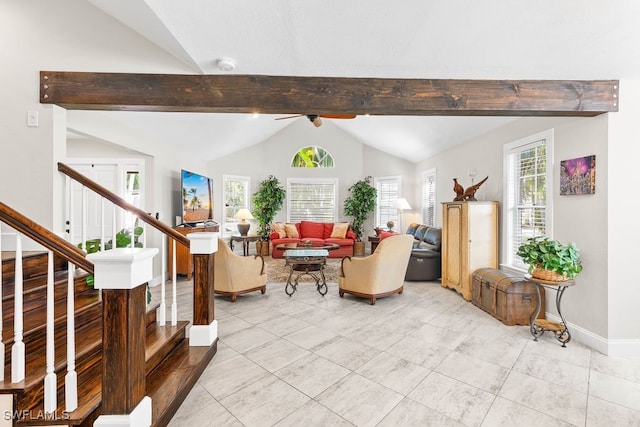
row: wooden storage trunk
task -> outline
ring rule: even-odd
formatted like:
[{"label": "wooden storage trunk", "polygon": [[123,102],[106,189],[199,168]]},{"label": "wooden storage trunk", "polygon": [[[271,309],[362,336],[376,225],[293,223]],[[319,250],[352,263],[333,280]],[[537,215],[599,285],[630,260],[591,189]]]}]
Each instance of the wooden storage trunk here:
[{"label": "wooden storage trunk", "polygon": [[[520,277],[514,276],[494,268],[482,268],[474,271],[472,275],[472,303],[482,309],[507,325],[530,325],[530,318],[537,306],[537,293],[535,284]],[[542,302],[538,319],[545,319],[545,299],[544,288],[541,287],[540,292]]]}]

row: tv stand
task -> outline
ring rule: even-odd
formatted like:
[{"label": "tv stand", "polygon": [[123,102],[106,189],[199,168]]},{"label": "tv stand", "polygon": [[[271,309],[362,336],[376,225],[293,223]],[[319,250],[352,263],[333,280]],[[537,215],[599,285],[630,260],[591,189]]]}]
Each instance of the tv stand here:
[{"label": "tv stand", "polygon": [[[179,243],[176,243],[176,275],[186,275],[188,280],[192,280],[193,266],[193,259],[188,248]],[[199,232],[219,232],[219,225],[216,223],[208,223],[204,226],[197,226],[194,224],[189,225],[185,224],[173,228],[179,233],[186,236],[187,234]],[[174,239],[169,238],[168,245],[168,265],[169,277],[173,278],[173,245]]]}]

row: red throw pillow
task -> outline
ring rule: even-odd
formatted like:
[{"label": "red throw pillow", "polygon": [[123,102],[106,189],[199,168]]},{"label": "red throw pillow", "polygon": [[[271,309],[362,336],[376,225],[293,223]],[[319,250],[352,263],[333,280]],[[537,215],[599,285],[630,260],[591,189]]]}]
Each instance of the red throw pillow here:
[{"label": "red throw pillow", "polygon": [[331,234],[333,230],[333,223],[323,223],[324,228],[323,231],[323,238],[325,239],[330,238]]},{"label": "red throw pillow", "polygon": [[314,238],[323,239],[324,224],[320,222],[304,221],[300,221],[300,230],[301,238]]}]

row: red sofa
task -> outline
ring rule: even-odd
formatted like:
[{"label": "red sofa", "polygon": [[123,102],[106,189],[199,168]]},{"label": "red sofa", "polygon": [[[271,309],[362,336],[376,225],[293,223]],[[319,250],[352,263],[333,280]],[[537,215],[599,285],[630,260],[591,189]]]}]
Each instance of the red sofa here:
[{"label": "red sofa", "polygon": [[328,223],[309,221],[303,221],[294,224],[297,231],[298,237],[280,237],[279,233],[274,231],[270,234],[270,238],[272,246],[272,258],[284,258],[284,250],[277,249],[278,244],[291,243],[299,243],[302,241],[310,241],[315,245],[324,243],[327,244],[338,244],[340,248],[329,251],[329,258],[341,258],[345,256],[353,256],[353,248],[356,237],[355,233],[349,228],[346,233],[345,238],[334,238],[330,237],[333,230],[334,223]]}]

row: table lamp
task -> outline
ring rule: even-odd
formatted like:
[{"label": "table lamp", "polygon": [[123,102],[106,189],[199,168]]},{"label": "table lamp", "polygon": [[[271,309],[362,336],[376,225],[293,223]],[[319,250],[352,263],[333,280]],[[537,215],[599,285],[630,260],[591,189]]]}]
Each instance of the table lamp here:
[{"label": "table lamp", "polygon": [[392,207],[398,209],[399,227],[399,231],[402,232],[402,221],[403,211],[406,210],[410,210],[411,208],[406,198],[396,198],[392,203]]},{"label": "table lamp", "polygon": [[241,236],[246,236],[250,228],[250,224],[245,220],[250,219],[254,219],[254,218],[249,210],[245,208],[240,208],[233,218],[237,219],[241,219],[241,222],[237,224],[237,228]]}]

